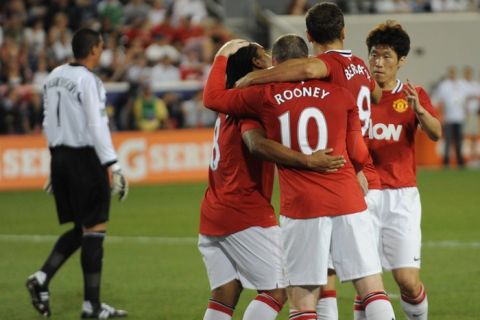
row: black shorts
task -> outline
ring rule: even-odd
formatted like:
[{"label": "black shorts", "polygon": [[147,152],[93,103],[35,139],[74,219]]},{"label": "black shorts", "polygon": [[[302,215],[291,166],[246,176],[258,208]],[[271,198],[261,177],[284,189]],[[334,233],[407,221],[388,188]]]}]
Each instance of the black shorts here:
[{"label": "black shorts", "polygon": [[96,153],[93,147],[87,147],[75,148],[63,146],[50,148],[51,156],[51,179],[58,217],[60,224],[69,222],[73,222],[77,225],[89,228],[95,225],[108,221],[109,216],[110,196],[110,186],[107,168],[102,166]]}]

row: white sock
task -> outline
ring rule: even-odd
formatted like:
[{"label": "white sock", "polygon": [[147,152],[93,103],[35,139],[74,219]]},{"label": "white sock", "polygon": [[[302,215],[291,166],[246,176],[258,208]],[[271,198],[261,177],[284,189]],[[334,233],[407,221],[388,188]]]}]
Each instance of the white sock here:
[{"label": "white sock", "polygon": [[337,304],[336,293],[335,289],[330,291],[322,291],[321,295],[316,307],[317,315],[317,319],[328,320],[338,320],[338,309]]},{"label": "white sock", "polygon": [[414,298],[410,298],[403,295],[401,297],[401,305],[403,309],[409,320],[413,319],[418,320],[428,320],[428,301],[426,293],[424,289],[423,284],[421,290],[418,296]]},{"label": "white sock", "polygon": [[233,309],[230,307],[226,305],[216,301],[212,300],[210,300],[208,304],[208,306],[206,312],[205,312],[203,320],[231,320],[233,315]]},{"label": "white sock", "polygon": [[47,276],[45,272],[41,271],[37,271],[34,275],[36,278],[39,284],[42,285],[45,283]]},{"label": "white sock", "polygon": [[365,308],[364,308],[361,297],[360,296],[356,296],[354,303],[353,310],[353,319],[356,320],[366,320]]},{"label": "white sock", "polygon": [[91,313],[92,311],[93,313],[93,307],[90,301],[83,301],[82,308],[83,311]]},{"label": "white sock", "polygon": [[365,314],[367,320],[395,320],[395,316],[393,308],[390,302],[386,293],[382,291],[376,292],[371,293],[365,298],[363,303],[365,307]]},{"label": "white sock", "polygon": [[262,293],[257,295],[255,299],[251,301],[244,313],[243,320],[256,320],[260,319],[265,320],[274,320],[277,316],[282,307],[282,305],[272,297],[266,293]]}]

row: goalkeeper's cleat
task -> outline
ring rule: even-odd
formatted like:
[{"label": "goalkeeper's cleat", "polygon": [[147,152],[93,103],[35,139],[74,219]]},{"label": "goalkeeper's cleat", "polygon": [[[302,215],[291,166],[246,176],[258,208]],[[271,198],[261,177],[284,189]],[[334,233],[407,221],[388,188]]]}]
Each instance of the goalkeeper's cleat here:
[{"label": "goalkeeper's cleat", "polygon": [[128,313],[126,310],[116,309],[104,303],[102,303],[98,308],[93,308],[91,303],[87,301],[83,305],[83,310],[81,314],[81,319],[103,319],[118,318],[127,317]]},{"label": "goalkeeper's cleat", "polygon": [[40,284],[35,275],[32,275],[27,278],[26,285],[31,297],[31,302],[33,306],[42,316],[46,317],[50,317],[51,313],[49,303],[49,292],[47,287]]}]

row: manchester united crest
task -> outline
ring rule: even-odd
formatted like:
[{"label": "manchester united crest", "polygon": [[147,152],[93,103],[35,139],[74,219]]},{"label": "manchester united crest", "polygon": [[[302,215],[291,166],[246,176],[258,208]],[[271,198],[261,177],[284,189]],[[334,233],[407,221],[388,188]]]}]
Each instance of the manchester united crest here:
[{"label": "manchester united crest", "polygon": [[401,113],[405,112],[408,108],[408,104],[406,100],[402,99],[398,99],[393,102],[393,109],[398,112]]}]

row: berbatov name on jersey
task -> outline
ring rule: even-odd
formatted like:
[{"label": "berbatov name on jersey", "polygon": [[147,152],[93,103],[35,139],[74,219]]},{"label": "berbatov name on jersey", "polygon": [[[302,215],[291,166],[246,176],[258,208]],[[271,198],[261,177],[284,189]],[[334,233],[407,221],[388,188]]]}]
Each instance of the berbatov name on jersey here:
[{"label": "berbatov name on jersey", "polygon": [[[211,109],[238,117],[246,116],[258,119],[266,130],[267,137],[277,141],[294,150],[308,154],[320,149],[333,148],[333,152],[362,165],[368,158],[368,152],[361,133],[357,107],[353,97],[346,89],[333,84],[317,80],[292,83],[277,83],[240,89],[225,90],[224,85],[227,58],[217,57],[212,67],[204,92],[204,104]],[[333,173],[322,173],[278,166],[279,173],[281,206],[280,213],[285,216],[302,219],[323,216],[332,216],[360,212],[367,208],[350,160],[344,167]]]}]

